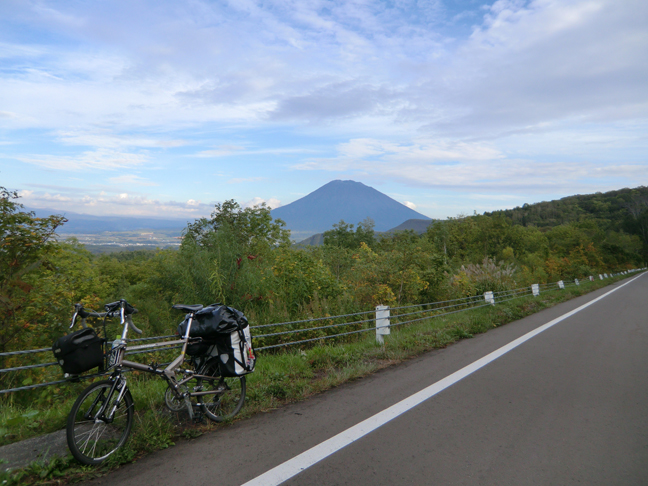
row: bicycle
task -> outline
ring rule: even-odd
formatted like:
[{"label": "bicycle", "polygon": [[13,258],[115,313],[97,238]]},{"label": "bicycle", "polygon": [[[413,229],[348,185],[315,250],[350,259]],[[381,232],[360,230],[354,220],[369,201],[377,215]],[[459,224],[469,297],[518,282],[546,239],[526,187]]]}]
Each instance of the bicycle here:
[{"label": "bicycle", "polygon": [[[189,337],[195,313],[203,309],[203,305],[188,305],[176,304],[172,308],[188,313],[188,322],[185,336],[178,340],[127,347],[129,328],[141,335],[142,331],[133,324],[131,316],[138,311],[123,299],[104,306],[107,312],[101,313],[85,310],[81,304],[76,304],[70,328],[74,326],[77,317],[81,317],[83,327],[87,317],[106,318],[119,314],[123,328],[121,337],[113,342],[111,350],[106,353],[107,370],[113,369],[109,378],[92,384],[83,391],[74,403],[67,420],[67,442],[72,455],[81,463],[87,465],[99,465],[126,443],[132,428],[134,412],[134,402],[128,387],[125,373],[128,369],[142,371],[160,376],[167,381],[168,387],[165,393],[165,403],[170,410],[178,412],[186,408],[192,420],[195,406],[211,420],[221,422],[230,419],[240,411],[244,403],[246,391],[246,376],[230,377],[220,376],[218,357],[204,356],[191,358],[192,369],[181,368],[185,360],[187,348],[190,344],[200,343],[202,339]],[[132,351],[165,347],[182,344],[182,352],[169,365],[163,368],[154,363],[146,365],[124,359],[127,350]]]}]

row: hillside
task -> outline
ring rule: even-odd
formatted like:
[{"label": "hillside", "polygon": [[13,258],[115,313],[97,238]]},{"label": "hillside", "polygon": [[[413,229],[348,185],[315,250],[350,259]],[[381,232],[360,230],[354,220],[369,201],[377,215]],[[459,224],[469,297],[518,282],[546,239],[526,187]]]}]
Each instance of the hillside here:
[{"label": "hillside", "polygon": [[[428,227],[434,220],[410,219],[400,225],[385,232],[380,232],[377,234],[388,234],[400,231],[412,230],[419,235],[425,233]],[[324,233],[318,233],[297,243],[300,246],[316,246],[324,244]]]},{"label": "hillside", "polygon": [[549,228],[564,224],[586,220],[594,220],[603,228],[607,230],[622,230],[626,226],[631,215],[630,209],[635,205],[640,213],[642,208],[648,204],[648,187],[640,186],[632,189],[627,188],[603,193],[570,196],[557,200],[532,204],[528,204],[508,210],[495,211],[491,213],[484,213],[488,216],[503,216],[511,220],[515,224],[526,226],[535,226],[539,228]]},{"label": "hillside", "polygon": [[429,220],[430,218],[413,210],[371,187],[358,182],[337,180],[331,182],[302,198],[287,205],[272,210],[272,217],[282,219],[295,237],[299,235],[305,237],[326,231],[341,220],[355,225],[369,217],[374,220],[376,232],[386,231],[397,226],[410,219],[418,219]]},{"label": "hillside", "polygon": [[404,222],[398,226],[387,231],[387,233],[402,231],[413,230],[416,234],[421,234],[425,233],[428,227],[433,221],[428,219],[411,219]]}]

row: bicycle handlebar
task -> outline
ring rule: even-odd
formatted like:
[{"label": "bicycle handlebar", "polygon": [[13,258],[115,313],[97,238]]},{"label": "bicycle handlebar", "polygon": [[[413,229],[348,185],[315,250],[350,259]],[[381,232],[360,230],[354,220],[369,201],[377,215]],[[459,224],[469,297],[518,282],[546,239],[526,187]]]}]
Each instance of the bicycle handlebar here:
[{"label": "bicycle handlebar", "polygon": [[137,333],[141,335],[143,332],[134,325],[130,316],[135,314],[139,311],[123,299],[119,300],[105,305],[106,312],[100,313],[92,311],[88,311],[84,309],[83,304],[80,303],[74,304],[75,310],[70,327],[71,329],[74,325],[78,315],[82,318],[82,326],[87,328],[85,321],[87,317],[103,318],[108,317],[114,317],[118,310],[123,319],[124,326],[129,326]]},{"label": "bicycle handlebar", "polygon": [[130,316],[125,319],[128,326],[132,328],[136,333],[140,335],[143,333],[142,330],[141,330],[135,326]]}]

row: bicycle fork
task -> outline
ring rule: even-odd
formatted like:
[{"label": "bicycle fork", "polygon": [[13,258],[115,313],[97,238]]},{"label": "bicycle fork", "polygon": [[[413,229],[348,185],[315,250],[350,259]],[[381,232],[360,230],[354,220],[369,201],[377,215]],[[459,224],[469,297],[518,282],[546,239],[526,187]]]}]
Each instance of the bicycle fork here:
[{"label": "bicycle fork", "polygon": [[[102,395],[97,396],[89,408],[84,417],[89,420],[91,419],[94,423],[103,422],[108,424],[112,422],[118,407],[122,400],[124,395],[127,390],[126,382],[125,378],[119,376],[110,389],[105,397],[104,401],[95,414],[93,414],[93,411],[102,398]],[[112,398],[117,390],[120,392],[117,397],[113,402]],[[113,406],[108,415],[105,413],[112,402]]]},{"label": "bicycle fork", "polygon": [[[127,390],[126,379],[120,376],[115,383],[111,389],[110,396],[111,398],[114,393],[115,388],[119,390],[119,394],[116,399],[113,403],[112,409],[107,418],[106,416],[107,421],[112,422],[113,419],[118,407],[122,400],[124,395]],[[111,403],[108,398],[106,404]]]}]

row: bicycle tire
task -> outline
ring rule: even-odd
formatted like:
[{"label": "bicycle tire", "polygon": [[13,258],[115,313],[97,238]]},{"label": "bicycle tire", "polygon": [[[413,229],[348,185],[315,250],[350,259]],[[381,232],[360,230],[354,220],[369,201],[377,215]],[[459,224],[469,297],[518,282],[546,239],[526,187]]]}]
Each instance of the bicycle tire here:
[{"label": "bicycle tire", "polygon": [[215,422],[222,422],[232,418],[240,411],[244,404],[246,391],[246,383],[245,376],[226,378],[220,376],[218,361],[216,358],[207,362],[201,369],[199,373],[203,375],[213,376],[213,379],[197,379],[198,389],[205,391],[221,388],[221,392],[213,395],[198,396],[197,399],[199,405],[204,414],[211,420]]},{"label": "bicycle tire", "polygon": [[128,388],[125,392],[112,421],[110,423],[96,418],[96,414],[105,401],[113,383],[109,380],[104,380],[95,383],[86,388],[80,395],[75,402],[68,417],[66,430],[68,446],[74,458],[84,465],[99,465],[126,443],[132,427],[134,411],[133,399]]}]

